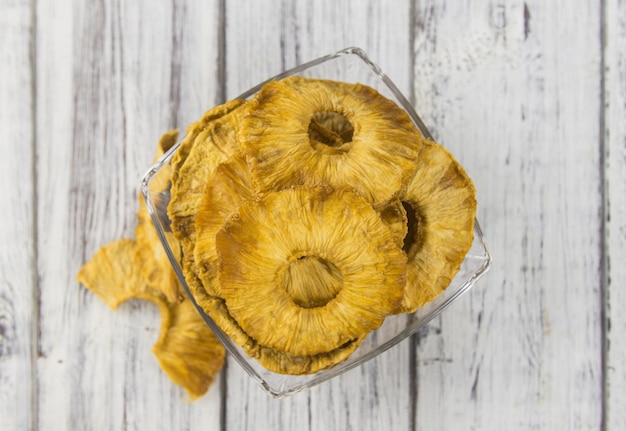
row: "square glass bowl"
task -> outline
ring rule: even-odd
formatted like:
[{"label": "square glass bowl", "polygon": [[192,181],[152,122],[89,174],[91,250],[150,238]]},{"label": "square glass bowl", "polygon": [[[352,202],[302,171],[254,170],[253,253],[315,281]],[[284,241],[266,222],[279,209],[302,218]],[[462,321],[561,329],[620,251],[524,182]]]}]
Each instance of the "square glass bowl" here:
[{"label": "square glass bowl", "polygon": [[[170,198],[169,193],[160,191],[156,185],[170,180],[164,166],[169,164],[179,146],[179,142],[152,166],[142,180],[141,189],[158,235],[181,284],[208,325],[222,342],[228,351],[244,369],[266,392],[276,397],[282,397],[311,387],[364,363],[408,337],[440,313],[474,285],[477,280],[488,270],[491,260],[479,224],[475,222],[474,241],[458,272],[446,290],[438,297],[413,313],[388,316],[381,327],[369,334],[365,341],[344,361],[328,369],[307,375],[285,375],[269,371],[244,352],[242,348],[230,339],[196,303],[185,281],[181,267],[172,250],[178,245],[168,243],[165,233],[170,231],[170,221],[167,214],[167,206]],[[361,83],[372,87],[404,109],[424,136],[431,137],[429,132],[411,105],[389,78],[359,48],[348,48],[301,65],[275,76],[240,95],[238,99],[249,99],[267,82],[293,75],[315,78],[330,79],[352,83]]]}]

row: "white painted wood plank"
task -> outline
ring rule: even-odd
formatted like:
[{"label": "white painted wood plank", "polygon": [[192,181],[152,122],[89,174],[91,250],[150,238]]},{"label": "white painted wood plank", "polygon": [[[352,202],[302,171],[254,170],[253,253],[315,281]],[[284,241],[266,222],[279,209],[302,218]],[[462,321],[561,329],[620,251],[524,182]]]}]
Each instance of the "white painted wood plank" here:
[{"label": "white painted wood plank", "polygon": [[605,55],[605,85],[606,93],[605,116],[606,128],[605,132],[606,158],[605,164],[607,243],[607,294],[608,306],[606,310],[607,326],[607,353],[606,376],[607,386],[606,429],[613,431],[626,429],[626,345],[626,312],[626,293],[624,289],[626,282],[626,267],[623,263],[626,259],[626,73],[626,53],[623,49],[626,45],[626,2],[617,0],[607,0],[605,14],[606,19],[605,38],[606,42]]},{"label": "white painted wood plank", "polygon": [[160,369],[150,350],[158,335],[160,321],[157,310],[145,303],[129,303],[113,313],[74,280],[79,267],[101,246],[120,237],[133,235],[139,180],[150,164],[158,137],[168,129],[196,117],[219,96],[213,84],[217,70],[218,7],[216,1],[175,3],[86,1],[71,4],[37,2],[37,114],[38,184],[41,314],[41,357],[39,361],[39,418],[41,429],[194,429],[202,427],[213,429],[220,427],[220,390],[218,382],[206,397],[190,405],[181,389],[174,386]]},{"label": "white painted wood plank", "polygon": [[363,48],[383,69],[400,89],[408,94],[410,90],[409,37],[409,1],[349,1],[339,2],[328,0],[312,2],[277,0],[258,2],[247,0],[227,1],[226,10],[227,31],[226,35],[227,95],[233,97],[275,74],[315,58],[352,46]]},{"label": "white painted wood plank", "polygon": [[34,181],[32,174],[32,160],[33,119],[32,110],[33,96],[31,52],[32,16],[30,2],[26,1],[3,2],[0,18],[0,51],[2,55],[0,66],[0,129],[2,133],[0,144],[0,182],[5,189],[0,217],[0,430],[26,429],[36,425],[32,404],[34,400],[33,363],[35,343],[33,338],[35,333],[36,319],[33,315],[35,298],[33,291],[35,273],[33,269],[35,260],[34,249],[33,213]]},{"label": "white painted wood plank", "polygon": [[486,279],[422,333],[418,349],[417,429],[541,429],[598,430],[602,419],[600,229],[601,188],[599,163],[600,55],[600,9],[597,1],[541,1],[495,3],[482,1],[452,5],[434,1],[416,3],[415,88],[418,109],[441,142],[457,156],[477,185],[480,219],[495,261]]},{"label": "white painted wood plank", "polygon": [[[257,2],[240,0],[227,3],[226,18],[227,97],[234,97],[259,82],[295,65],[349,46],[358,46],[364,49],[396,82],[402,90],[410,90],[409,2],[390,2],[360,1],[338,2],[329,1],[311,2]],[[264,394],[234,362],[229,363],[227,378],[226,428],[235,430],[254,429],[299,429],[303,430],[354,429],[385,429],[402,430],[409,429],[411,420],[410,383],[409,377],[410,343],[406,341],[378,358],[332,381],[285,399],[275,400]]]}]

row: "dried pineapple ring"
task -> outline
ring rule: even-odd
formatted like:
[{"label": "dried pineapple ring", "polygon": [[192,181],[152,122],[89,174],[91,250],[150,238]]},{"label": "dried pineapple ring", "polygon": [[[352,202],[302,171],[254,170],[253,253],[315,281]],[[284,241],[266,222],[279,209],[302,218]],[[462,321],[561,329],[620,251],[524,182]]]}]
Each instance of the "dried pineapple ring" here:
[{"label": "dried pineapple ring", "polygon": [[[228,160],[217,167],[209,179],[196,216],[195,228],[196,232],[196,241],[194,251],[194,259],[203,288],[209,295],[221,297],[221,292],[217,278],[218,255],[215,245],[215,235],[223,226],[228,217],[232,215],[244,201],[254,199],[255,195],[253,189],[252,180],[244,158],[241,154],[237,153]],[[193,286],[198,287],[194,282]]]},{"label": "dried pineapple ring", "polygon": [[354,188],[372,204],[388,202],[406,183],[413,173],[422,139],[407,114],[393,102],[368,86],[294,76],[266,84],[252,100],[252,107],[241,129],[241,143],[249,162],[254,180],[260,191],[274,191],[298,185],[314,186],[319,184]]},{"label": "dried pineapple ring", "polygon": [[[330,351],[379,327],[385,318],[399,305],[405,284],[406,258],[394,241],[392,232],[382,221],[376,211],[361,197],[349,191],[320,186],[312,188],[303,187],[271,193],[254,201],[244,202],[234,217],[230,219],[216,237],[217,250],[220,256],[219,281],[229,312],[245,332],[262,345],[295,355],[312,355]],[[333,274],[323,276],[342,286],[325,289],[331,295],[306,305],[306,296],[300,293],[306,286],[288,285],[291,279],[285,275],[302,259],[320,260],[320,267],[332,268]],[[308,275],[304,274],[298,279],[303,280]]]},{"label": "dried pineapple ring", "polygon": [[419,154],[420,164],[413,179],[409,183],[402,200],[409,213],[409,231],[405,247],[408,256],[407,275],[407,283],[403,300],[398,312],[411,312],[438,296],[447,287],[458,270],[473,241],[473,231],[476,209],[475,189],[471,180],[460,165],[446,149],[432,141],[427,141]]}]

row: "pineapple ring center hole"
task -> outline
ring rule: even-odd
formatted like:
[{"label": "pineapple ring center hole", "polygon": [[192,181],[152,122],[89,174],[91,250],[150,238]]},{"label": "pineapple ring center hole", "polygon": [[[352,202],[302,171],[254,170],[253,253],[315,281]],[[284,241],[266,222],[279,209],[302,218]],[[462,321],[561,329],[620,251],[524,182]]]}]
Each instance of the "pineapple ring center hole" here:
[{"label": "pineapple ring center hole", "polygon": [[417,205],[403,201],[401,202],[407,214],[407,233],[403,242],[403,250],[408,255],[409,259],[413,259],[423,244],[426,234],[424,224],[424,219]]},{"label": "pineapple ring center hole", "polygon": [[287,264],[282,275],[282,282],[283,286],[296,305],[305,308],[310,308],[321,307],[325,305],[337,296],[342,289],[344,282],[341,270],[331,262],[323,258],[312,255],[300,255],[294,260]]},{"label": "pineapple ring center hole", "polygon": [[354,133],[354,127],[346,117],[338,112],[330,111],[318,111],[313,114],[309,123],[308,132],[309,140],[312,147],[316,150],[326,154],[340,154],[349,151]]}]

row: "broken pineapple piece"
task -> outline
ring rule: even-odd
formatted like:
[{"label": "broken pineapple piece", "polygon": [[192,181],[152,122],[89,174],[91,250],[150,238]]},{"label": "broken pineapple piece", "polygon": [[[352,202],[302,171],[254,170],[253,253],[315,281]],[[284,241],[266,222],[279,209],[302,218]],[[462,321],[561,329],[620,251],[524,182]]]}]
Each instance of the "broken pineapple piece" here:
[{"label": "broken pineapple piece", "polygon": [[144,263],[136,259],[136,241],[129,239],[122,239],[102,247],[80,270],[77,277],[78,281],[95,294],[113,310],[128,299],[145,299],[157,305],[162,319],[160,334],[153,350],[162,368],[173,382],[183,387],[191,399],[195,399],[206,392],[222,366],[225,356],[225,350],[197,312],[189,299],[182,302],[168,302],[162,290],[151,287],[142,275],[141,267]]},{"label": "broken pineapple piece", "polygon": [[248,159],[253,178],[260,192],[273,191],[300,185],[310,186],[323,185],[353,188],[374,205],[385,203],[397,195],[413,173],[422,138],[407,114],[393,102],[367,86],[292,76],[279,81],[268,82],[252,99],[249,114],[244,120],[240,135],[243,150]]},{"label": "broken pineapple piece", "polygon": [[460,266],[473,241],[473,232],[476,209],[475,189],[472,182],[460,165],[445,148],[431,141],[426,141],[419,155],[420,163],[402,198],[408,213],[409,233],[404,244],[408,257],[407,274],[407,282],[402,303],[397,312],[412,312],[439,295],[450,283]]},{"label": "broken pineapple piece", "polygon": [[209,328],[206,323],[199,314],[190,300],[188,299],[180,303],[169,305],[170,325],[168,329],[152,349],[162,368],[174,383],[184,387],[192,400],[204,395],[223,366],[225,357],[225,349]]},{"label": "broken pineapple piece", "polygon": [[156,304],[162,312],[164,322],[169,316],[163,313],[165,298],[158,289],[153,288],[143,279],[140,268],[136,263],[135,255],[136,251],[136,242],[131,239],[122,239],[101,247],[91,259],[82,266],[77,276],[77,280],[95,294],[114,311],[119,305],[130,299],[143,299],[148,300]]},{"label": "broken pineapple piece", "polygon": [[[261,345],[294,355],[313,355],[331,351],[376,329],[397,306],[402,297],[405,282],[406,258],[394,241],[391,230],[383,223],[378,214],[363,198],[349,191],[320,186],[309,188],[301,187],[268,194],[253,201],[246,201],[216,236],[216,245],[220,257],[219,280],[228,311],[242,329]],[[312,277],[325,280],[327,287],[316,292],[314,301],[304,293],[303,275],[292,276],[304,270],[315,270],[323,273]],[[297,262],[304,259],[311,260],[313,264]]]}]

